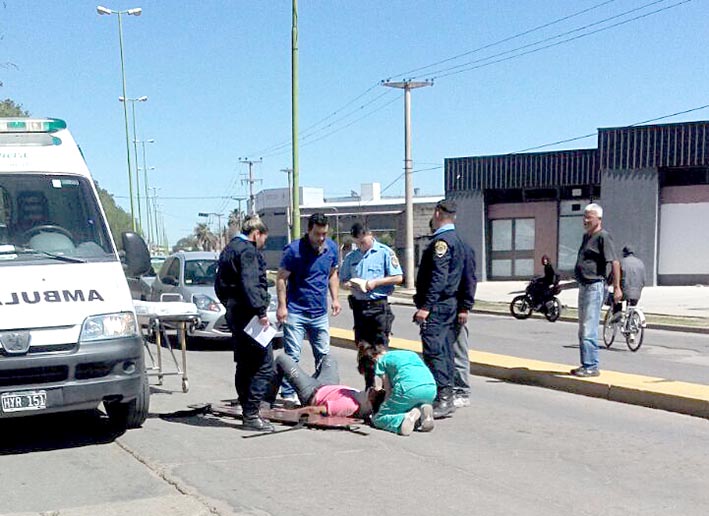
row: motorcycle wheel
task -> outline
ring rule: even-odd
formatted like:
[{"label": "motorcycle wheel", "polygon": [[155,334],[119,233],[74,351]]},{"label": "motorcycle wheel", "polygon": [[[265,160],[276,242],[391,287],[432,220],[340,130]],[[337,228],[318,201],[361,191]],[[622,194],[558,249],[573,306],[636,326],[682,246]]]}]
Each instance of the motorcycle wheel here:
[{"label": "motorcycle wheel", "polygon": [[549,322],[554,322],[558,320],[561,314],[562,309],[561,302],[555,297],[546,304],[547,309],[544,314],[546,318]]},{"label": "motorcycle wheel", "polygon": [[517,319],[525,319],[531,316],[532,312],[532,305],[529,299],[526,295],[521,295],[514,297],[510,304],[510,311],[513,316]]}]

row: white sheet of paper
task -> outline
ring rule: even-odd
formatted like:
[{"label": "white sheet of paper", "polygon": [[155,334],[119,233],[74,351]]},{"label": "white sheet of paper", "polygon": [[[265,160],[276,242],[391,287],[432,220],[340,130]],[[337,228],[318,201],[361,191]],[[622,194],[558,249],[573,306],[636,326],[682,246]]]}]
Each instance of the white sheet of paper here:
[{"label": "white sheet of paper", "polygon": [[277,330],[270,325],[264,327],[260,322],[258,316],[254,316],[244,329],[244,332],[258,342],[262,346],[266,348],[276,334]]}]

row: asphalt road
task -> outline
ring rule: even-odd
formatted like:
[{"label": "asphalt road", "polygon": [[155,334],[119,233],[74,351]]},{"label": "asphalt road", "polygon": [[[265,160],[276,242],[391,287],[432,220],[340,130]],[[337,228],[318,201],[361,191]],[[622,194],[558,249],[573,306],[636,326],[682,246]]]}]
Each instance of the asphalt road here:
[{"label": "asphalt road", "polygon": [[[178,378],[166,377],[164,387],[152,389],[151,416],[142,428],[117,436],[110,434],[104,419],[95,413],[2,421],[0,445],[0,512],[67,515],[228,514],[318,515],[409,514],[561,515],[572,514],[663,515],[667,514],[704,515],[709,504],[709,451],[706,420],[533,387],[474,377],[472,406],[458,411],[453,418],[438,422],[434,433],[402,437],[369,428],[366,436],[340,431],[302,430],[248,440],[233,420],[199,416],[164,419],[159,416],[185,409],[190,404],[233,398],[231,353],[203,347],[188,352],[191,392],[182,395]],[[333,348],[345,383],[361,386],[353,350]],[[311,358],[304,356],[303,367],[312,368]]]},{"label": "asphalt road", "polygon": [[[698,383],[707,383],[709,376],[709,335],[692,333],[646,329],[644,341],[639,351],[631,352],[619,336],[609,350],[602,343],[602,327],[598,326],[601,341],[600,364],[602,369]],[[468,324],[472,348],[481,351],[564,364],[574,367],[579,366],[579,354],[576,323],[558,321],[552,324],[544,319],[517,320],[507,315],[481,315],[471,314]],[[396,317],[393,332],[397,337],[419,341],[418,327],[411,322],[414,311],[413,306],[392,305]],[[331,326],[351,329],[353,324],[350,309],[344,308],[339,316],[331,318]]]}]

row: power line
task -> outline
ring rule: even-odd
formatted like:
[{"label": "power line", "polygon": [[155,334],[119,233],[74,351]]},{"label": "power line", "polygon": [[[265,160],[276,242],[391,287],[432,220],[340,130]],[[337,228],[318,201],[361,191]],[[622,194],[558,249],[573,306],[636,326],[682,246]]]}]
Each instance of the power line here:
[{"label": "power line", "polygon": [[[661,116],[638,122],[625,126],[626,127],[634,127],[649,123],[654,122],[697,111],[704,109],[709,108],[709,104]],[[596,132],[583,135],[562,140],[524,149],[509,154],[513,154],[527,152],[574,141],[585,139],[590,137],[597,136],[597,130]]]},{"label": "power line", "polygon": [[[474,66],[468,67],[468,65],[485,61],[525,48],[543,43],[552,39],[556,39],[562,35],[559,35],[534,43],[492,56],[452,67],[445,70],[440,70],[439,72],[456,69],[458,70],[433,77],[433,79],[439,79],[510,60],[551,48],[567,43],[632,22],[673,8],[692,1],[693,0],[684,0],[663,8],[653,11],[601,28],[541,47],[486,63]],[[657,0],[652,3],[638,9],[641,9],[660,2],[664,2],[666,0]],[[623,14],[618,15],[603,21],[602,22],[628,14],[629,11]],[[578,32],[579,28],[567,33]],[[596,25],[601,22],[597,22],[588,26]]]},{"label": "power line", "polygon": [[420,67],[395,75],[397,77],[403,77],[407,75],[458,59],[507,42],[521,37],[581,15],[591,11],[615,1],[616,0],[607,0],[588,8],[554,20],[502,39],[454,56]]}]

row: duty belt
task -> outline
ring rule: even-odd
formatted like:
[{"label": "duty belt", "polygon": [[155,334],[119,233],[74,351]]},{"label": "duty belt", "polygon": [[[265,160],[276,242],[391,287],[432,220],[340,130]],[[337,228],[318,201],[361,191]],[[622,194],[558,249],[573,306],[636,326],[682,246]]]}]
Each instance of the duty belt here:
[{"label": "duty belt", "polygon": [[375,306],[385,305],[388,304],[387,298],[374,299],[370,300],[360,300],[352,296],[348,296],[350,303],[359,306],[357,307],[367,308]]}]

